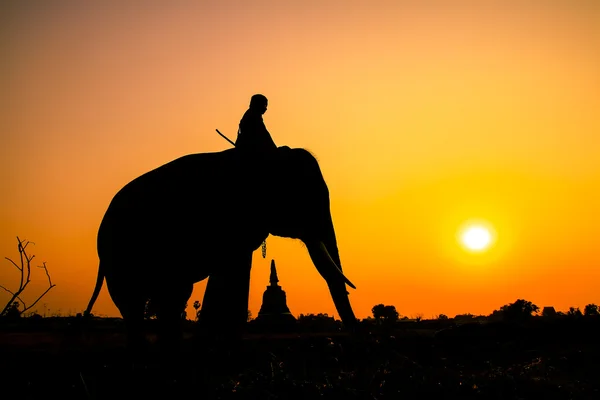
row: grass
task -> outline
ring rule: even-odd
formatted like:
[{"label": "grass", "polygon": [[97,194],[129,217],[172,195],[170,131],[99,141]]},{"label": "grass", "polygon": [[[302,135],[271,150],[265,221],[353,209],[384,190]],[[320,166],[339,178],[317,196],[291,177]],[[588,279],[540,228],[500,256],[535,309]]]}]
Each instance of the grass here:
[{"label": "grass", "polygon": [[118,321],[104,322],[86,335],[67,322],[57,321],[28,329],[16,327],[0,331],[0,382],[2,397],[28,399],[59,397],[63,399],[105,399],[128,398],[153,399],[396,399],[595,399],[600,398],[600,324],[597,319],[562,322],[543,321],[532,324],[468,324],[439,331],[412,329],[380,329],[359,339],[338,332],[306,334],[248,334],[236,350],[227,345],[220,347],[196,342],[193,337],[186,339],[179,358],[166,360],[151,352],[145,359],[132,362],[123,348],[123,340]]}]

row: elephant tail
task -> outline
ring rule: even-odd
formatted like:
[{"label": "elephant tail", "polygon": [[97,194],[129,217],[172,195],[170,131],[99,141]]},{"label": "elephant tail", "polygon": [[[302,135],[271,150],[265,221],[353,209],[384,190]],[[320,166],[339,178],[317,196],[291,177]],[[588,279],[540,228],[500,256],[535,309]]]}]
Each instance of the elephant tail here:
[{"label": "elephant tail", "polygon": [[84,316],[88,317],[91,313],[92,308],[99,294],[102,287],[103,283],[105,277],[101,261],[98,269],[98,273],[95,287],[92,296],[84,313]]}]

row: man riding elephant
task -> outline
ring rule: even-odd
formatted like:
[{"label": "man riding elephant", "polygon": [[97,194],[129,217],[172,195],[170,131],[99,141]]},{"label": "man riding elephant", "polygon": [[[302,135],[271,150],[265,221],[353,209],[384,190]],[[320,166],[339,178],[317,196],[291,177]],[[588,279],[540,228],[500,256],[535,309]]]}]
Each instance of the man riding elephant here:
[{"label": "man riding elephant", "polygon": [[264,123],[262,116],[267,111],[268,100],[263,94],[256,94],[251,97],[250,105],[248,109],[244,114],[239,123],[238,135],[235,144],[236,148],[247,150],[267,151],[276,149],[277,147],[272,138]]}]

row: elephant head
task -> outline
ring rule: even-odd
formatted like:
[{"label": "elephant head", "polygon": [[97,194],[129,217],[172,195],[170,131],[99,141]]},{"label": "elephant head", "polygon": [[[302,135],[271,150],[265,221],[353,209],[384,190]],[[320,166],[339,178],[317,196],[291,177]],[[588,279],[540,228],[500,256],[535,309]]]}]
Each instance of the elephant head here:
[{"label": "elephant head", "polygon": [[343,273],[330,207],[329,191],[316,158],[308,151],[300,148],[292,149],[280,146],[272,159],[272,165],[268,174],[269,178],[273,183],[267,191],[266,206],[268,210],[267,225],[269,233],[278,236],[299,239],[306,245],[312,261],[320,274],[326,281],[338,313],[346,326],[353,326],[356,321],[346,290],[346,284],[355,289],[355,287]]}]

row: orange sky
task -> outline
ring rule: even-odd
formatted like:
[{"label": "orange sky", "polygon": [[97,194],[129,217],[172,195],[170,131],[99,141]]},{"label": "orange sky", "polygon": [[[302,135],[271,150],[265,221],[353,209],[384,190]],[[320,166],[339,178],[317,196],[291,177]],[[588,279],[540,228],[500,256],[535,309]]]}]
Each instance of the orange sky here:
[{"label": "orange sky", "polygon": [[[270,100],[264,120],[277,144],[307,148],[317,156],[330,189],[332,210],[344,272],[357,286],[350,296],[358,318],[366,317],[375,303],[394,304],[402,315],[485,314],[519,298],[562,310],[600,301],[600,3],[592,0],[570,1],[435,2],[413,1],[225,1],[141,5],[100,2],[3,2],[0,7],[0,255],[17,259],[16,235],[35,242],[36,261],[46,261],[56,286],[43,301],[51,313],[73,314],[86,308],[98,272],[95,242],[98,225],[113,195],[130,179],[186,153],[221,151],[231,146],[214,132],[216,127],[234,140],[237,125],[253,93],[264,93]],[[336,313],[329,294],[300,241],[269,237],[267,260],[255,251],[250,300],[250,309],[256,316],[268,280],[270,259],[274,257],[291,313]],[[454,238],[464,221],[481,218],[493,226],[498,238],[493,248],[482,255],[467,253]],[[104,288],[94,310],[95,314],[119,315]],[[0,283],[13,288],[18,272],[6,261],[0,264]],[[44,276],[37,270],[28,298],[44,289]],[[190,301],[202,299],[205,283],[199,283]]]}]

